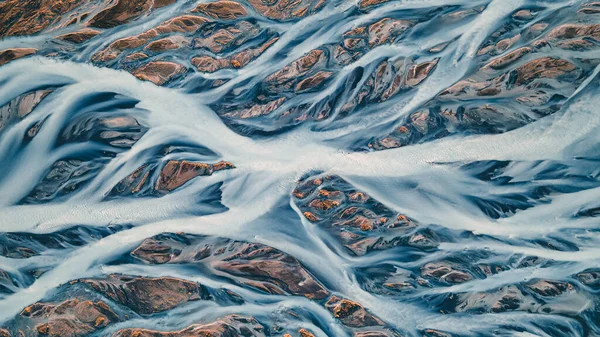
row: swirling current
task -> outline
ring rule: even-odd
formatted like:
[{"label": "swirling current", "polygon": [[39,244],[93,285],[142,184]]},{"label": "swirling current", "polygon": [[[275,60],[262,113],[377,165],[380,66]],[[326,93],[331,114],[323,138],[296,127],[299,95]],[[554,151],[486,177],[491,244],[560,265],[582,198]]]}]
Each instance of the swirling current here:
[{"label": "swirling current", "polygon": [[142,337],[192,336],[373,337],[418,336],[600,336],[600,220],[600,2],[579,0],[0,0],[0,336],[87,336]]}]

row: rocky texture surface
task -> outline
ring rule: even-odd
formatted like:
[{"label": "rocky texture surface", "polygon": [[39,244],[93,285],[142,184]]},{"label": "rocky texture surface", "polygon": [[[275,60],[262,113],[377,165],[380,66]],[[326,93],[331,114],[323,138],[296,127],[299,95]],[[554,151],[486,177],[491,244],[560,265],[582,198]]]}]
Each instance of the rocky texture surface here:
[{"label": "rocky texture surface", "polygon": [[146,240],[130,254],[136,258],[147,263],[157,264],[170,263],[199,263],[206,264],[217,272],[232,276],[241,283],[269,293],[279,294],[286,293],[303,296],[313,299],[322,299],[326,297],[328,292],[296,259],[274,248],[260,244],[240,242],[222,238],[215,238],[181,234],[164,234]]},{"label": "rocky texture surface", "polygon": [[24,118],[33,111],[38,104],[53,91],[50,89],[45,89],[43,90],[38,90],[27,93],[12,99],[11,101],[0,107],[0,133],[5,128]]},{"label": "rocky texture surface", "polygon": [[[236,168],[232,163],[223,161],[213,164],[199,163],[182,160],[170,160],[160,169],[153,163],[145,165],[137,169],[119,182],[109,194],[113,196],[118,195],[124,196],[129,195],[160,195],[168,193],[181,187],[188,182],[199,176],[209,176],[216,172]],[[155,176],[157,173],[156,182],[152,182],[151,176]]]},{"label": "rocky texture surface", "polygon": [[139,314],[150,314],[159,312],[169,310],[189,301],[199,300],[207,297],[207,294],[203,288],[196,283],[173,278],[164,277],[158,278],[136,278],[118,275],[109,275],[107,279],[83,279],[78,281],[92,288],[92,289],[115,302],[119,303],[126,306]]},{"label": "rocky texture surface", "polygon": [[41,303],[37,303],[27,307],[20,313],[21,319],[25,321],[30,325],[34,325],[35,332],[40,336],[67,336],[71,337],[88,335],[96,330],[104,328],[108,325],[119,321],[119,316],[113,312],[109,306],[103,301],[94,302],[90,301],[81,301],[77,299],[72,299],[57,304]]},{"label": "rocky texture surface", "polygon": [[194,324],[182,330],[171,332],[166,332],[141,329],[127,329],[121,330],[112,335],[114,337],[181,337],[204,336],[224,337],[229,336],[243,336],[254,337],[265,336],[264,331],[264,327],[252,317],[247,317],[235,315],[226,316],[212,323],[204,324]]},{"label": "rocky texture surface", "polygon": [[47,234],[20,233],[16,232],[0,234],[0,255],[12,259],[24,259],[39,255],[50,249],[68,249],[74,247],[81,246],[91,241],[98,240],[128,227],[119,225],[117,226],[89,227],[85,226],[77,226]]},{"label": "rocky texture surface", "polygon": [[383,250],[399,246],[409,246],[425,250],[434,249],[439,243],[439,239],[435,232],[402,214],[394,212],[362,191],[357,190],[351,185],[338,176],[323,176],[309,177],[301,181],[293,193],[295,201],[307,220],[324,228],[332,234],[347,249],[355,255],[364,255],[372,251]]},{"label": "rocky texture surface", "polygon": [[8,49],[0,51],[0,66],[1,66],[13,60],[21,58],[30,55],[35,54],[37,50],[34,48],[11,48],[13,49]]}]

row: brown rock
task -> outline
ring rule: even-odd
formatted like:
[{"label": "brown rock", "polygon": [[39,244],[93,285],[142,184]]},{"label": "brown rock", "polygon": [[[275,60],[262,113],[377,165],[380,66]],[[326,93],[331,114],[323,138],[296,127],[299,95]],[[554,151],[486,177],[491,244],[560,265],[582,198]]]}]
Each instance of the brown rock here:
[{"label": "brown rock", "polygon": [[281,288],[295,295],[302,295],[308,298],[315,299],[324,299],[328,294],[327,290],[314,279],[302,266],[296,259],[271,247],[258,244],[246,244],[243,248],[236,253],[220,261],[213,262],[213,266],[217,269],[233,274],[262,279],[266,277]]},{"label": "brown rock", "polygon": [[153,0],[152,7],[153,9],[160,8],[167,6],[176,2],[178,0]]},{"label": "brown rock", "polygon": [[341,203],[339,201],[326,199],[324,200],[314,199],[316,200],[311,201],[309,205],[309,207],[310,207],[323,211],[327,211],[334,208],[338,207]]},{"label": "brown rock", "polygon": [[334,317],[340,320],[345,325],[352,327],[359,327],[383,325],[383,322],[379,319],[366,311],[360,304],[346,299],[342,299],[334,295],[325,304],[326,308],[333,313]]},{"label": "brown rock", "polygon": [[145,54],[140,52],[136,52],[138,53],[131,54],[127,56],[123,59],[123,62],[134,62],[142,60],[148,58],[148,55]]},{"label": "brown rock", "polygon": [[360,0],[358,4],[359,6],[359,8],[363,9],[377,5],[390,1],[388,0]]},{"label": "brown rock", "polygon": [[303,328],[298,331],[300,335],[300,337],[315,337],[311,332],[306,329]]},{"label": "brown rock", "polygon": [[37,52],[37,49],[31,48],[14,48],[12,49],[8,49],[0,51],[0,66],[1,66],[13,60],[17,59],[33,54]]},{"label": "brown rock", "polygon": [[80,44],[89,40],[101,33],[101,31],[93,29],[86,28],[75,32],[69,33],[64,34],[56,37],[58,39],[77,44]]},{"label": "brown rock", "polygon": [[325,59],[323,51],[319,49],[315,49],[286,66],[282,69],[268,76],[265,80],[270,91],[278,91],[285,90],[292,87],[293,84],[298,78],[307,74],[320,63],[325,61]]},{"label": "brown rock", "polygon": [[406,84],[409,86],[415,86],[421,83],[430,73],[434,69],[437,64],[439,60],[437,59],[431,61],[412,66],[409,70],[407,75]]},{"label": "brown rock", "polygon": [[152,238],[148,238],[143,241],[141,245],[136,248],[131,254],[133,256],[143,261],[153,264],[161,264],[169,262],[172,258],[177,256],[181,252],[176,250],[170,245],[161,241]]},{"label": "brown rock", "polygon": [[421,276],[424,277],[435,278],[441,281],[453,284],[463,283],[472,279],[473,277],[468,273],[459,270],[455,270],[450,264],[443,262],[439,262],[437,263],[429,263],[425,265],[421,268]]},{"label": "brown rock", "polygon": [[292,1],[288,0],[273,1],[255,0],[248,0],[248,3],[259,13],[271,19],[285,21],[299,19],[308,15],[316,12],[324,6],[327,0],[296,0]]},{"label": "brown rock", "polygon": [[527,286],[540,295],[549,297],[552,296],[557,296],[562,294],[568,290],[573,289],[573,287],[570,283],[548,280],[539,280]]},{"label": "brown rock", "polygon": [[230,67],[231,62],[228,58],[222,59],[215,58],[207,55],[197,56],[192,59],[192,64],[196,67],[198,71],[209,73],[212,73],[219,70]]},{"label": "brown rock", "polygon": [[314,75],[303,80],[298,83],[295,88],[296,93],[304,92],[319,86],[322,83],[332,75],[332,72],[321,71],[314,74]]},{"label": "brown rock", "polygon": [[278,40],[278,38],[273,38],[257,48],[250,48],[226,58],[217,58],[206,55],[195,57],[192,60],[192,64],[200,71],[210,73],[227,68],[241,68],[245,66],[257,57]]},{"label": "brown rock", "polygon": [[129,22],[150,11],[152,7],[153,1],[145,0],[117,0],[113,5],[105,9],[93,17],[89,22],[89,26],[100,28],[112,28]]},{"label": "brown rock", "polygon": [[533,13],[529,10],[525,9],[526,10],[520,10],[513,14],[513,18],[521,20],[529,20],[533,18],[534,17]]},{"label": "brown rock", "polygon": [[148,44],[145,48],[146,50],[154,52],[160,52],[168,50],[177,49],[185,45],[188,41],[184,38],[180,36],[171,36],[173,37],[168,37],[154,41]]},{"label": "brown rock", "polygon": [[504,68],[514,63],[524,56],[533,51],[528,47],[522,47],[511,52],[494,60],[487,64],[484,68],[488,67],[496,70]]},{"label": "brown rock", "polygon": [[112,337],[196,337],[200,336],[213,337],[244,336],[249,337],[265,337],[264,328],[257,320],[252,317],[248,317],[236,315],[230,315],[222,318],[212,323],[204,324],[194,324],[182,330],[171,332],[166,332],[144,329],[134,329],[130,328],[117,331]]},{"label": "brown rock", "polygon": [[34,110],[37,105],[49,94],[53,91],[51,90],[38,90],[24,94],[12,100],[0,108],[0,132],[7,125],[10,123],[15,122],[25,117]]},{"label": "brown rock", "polygon": [[555,79],[559,79],[567,75],[572,74],[578,69],[575,65],[565,60],[548,57],[544,57],[529,62],[515,70],[517,74],[516,85],[525,85],[530,83],[536,79],[540,78]]},{"label": "brown rock", "polygon": [[328,294],[324,287],[302,266],[298,260],[274,248],[260,244],[235,241],[223,238],[181,234],[161,234],[145,240],[131,255],[147,263],[206,263],[223,273],[234,275],[239,282],[266,292],[274,294],[283,294],[288,293],[305,296],[309,298],[320,299],[325,298]]},{"label": "brown rock", "polygon": [[314,222],[321,220],[317,216],[310,212],[304,212],[303,214],[309,221]]},{"label": "brown rock", "polygon": [[6,0],[0,2],[0,37],[4,37],[20,35],[33,35],[45,29],[60,20],[62,15],[71,11],[86,1],[80,0]]},{"label": "brown rock", "polygon": [[9,331],[8,330],[2,329],[0,327],[0,337],[11,337],[11,335]]},{"label": "brown rock", "polygon": [[148,277],[131,277],[113,274],[109,275],[107,279],[82,279],[77,281],[88,285],[93,289],[114,301],[126,306],[140,314],[150,314],[169,310],[187,302],[202,299],[207,297],[204,288],[197,283],[169,277],[152,278]]},{"label": "brown rock", "polygon": [[573,40],[563,41],[559,41],[553,45],[557,47],[563,49],[577,51],[585,51],[595,49],[599,46],[598,45],[587,40],[583,39],[575,39]]},{"label": "brown rock", "polygon": [[584,36],[590,36],[596,38],[600,38],[600,24],[593,24],[589,25],[579,24],[572,24],[564,24],[553,29],[548,35],[549,38],[559,39],[563,39],[580,38]]},{"label": "brown rock", "polygon": [[424,337],[453,337],[451,334],[437,330],[433,329],[427,329],[423,331],[424,335]]},{"label": "brown rock", "polygon": [[183,15],[167,20],[156,27],[138,35],[122,38],[115,41],[103,50],[95,54],[92,58],[92,62],[107,62],[115,59],[124,51],[140,47],[146,44],[152,39],[164,34],[175,33],[187,33],[194,32],[201,28],[208,20],[202,17],[191,15]]},{"label": "brown rock", "polygon": [[185,161],[180,161],[170,160],[164,167],[156,184],[155,190],[165,192],[169,192],[181,186],[195,177],[202,176],[212,175],[213,172],[234,168],[235,166],[228,162],[221,162],[214,164],[197,163]]},{"label": "brown rock", "polygon": [[253,23],[246,21],[241,21],[231,25],[218,29],[211,35],[204,37],[199,37],[194,39],[194,46],[197,48],[204,47],[215,53],[220,53],[232,48],[238,47],[247,41],[258,36],[260,34],[261,30],[259,26]]},{"label": "brown rock", "polygon": [[102,301],[94,302],[88,300],[70,299],[57,304],[43,303],[39,302],[25,308],[20,314],[21,317],[26,318],[26,324],[31,325],[35,325],[35,328],[40,335],[74,337],[83,336],[95,331],[120,320],[108,305]]},{"label": "brown rock", "polygon": [[400,20],[385,18],[375,23],[370,25],[368,29],[368,33],[369,47],[373,48],[377,46],[392,42],[401,35],[407,30],[413,26],[412,22],[405,20]]},{"label": "brown rock", "polygon": [[248,14],[245,8],[237,2],[225,0],[220,0],[212,2],[199,4],[192,12],[197,12],[205,15],[214,19],[227,20],[232,20],[241,17],[245,16]]},{"label": "brown rock", "polygon": [[162,61],[154,61],[146,64],[134,70],[132,74],[141,80],[148,81],[152,82],[157,85],[162,85],[168,82],[177,76],[185,72],[186,68],[178,63]]},{"label": "brown rock", "polygon": [[228,117],[232,117],[244,119],[250,118],[267,115],[269,114],[281,106],[285,101],[285,96],[278,99],[264,104],[254,104],[247,108],[241,109],[223,114]]}]

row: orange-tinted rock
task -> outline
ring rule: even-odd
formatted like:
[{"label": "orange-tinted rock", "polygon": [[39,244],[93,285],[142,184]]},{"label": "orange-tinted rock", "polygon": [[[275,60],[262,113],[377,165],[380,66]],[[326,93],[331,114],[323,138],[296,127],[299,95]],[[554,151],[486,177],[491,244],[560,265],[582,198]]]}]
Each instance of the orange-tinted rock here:
[{"label": "orange-tinted rock", "polygon": [[131,54],[127,56],[123,59],[123,62],[133,62],[142,60],[148,58],[148,55],[140,52],[136,52],[138,53]]},{"label": "orange-tinted rock", "polygon": [[485,66],[496,70],[504,68],[512,64],[517,61],[524,56],[532,52],[532,49],[528,47],[522,47],[511,52],[492,61]]},{"label": "orange-tinted rock", "polygon": [[261,54],[278,40],[278,38],[274,38],[255,48],[250,48],[228,57],[224,58],[217,58],[206,55],[194,57],[192,60],[192,64],[200,71],[210,73],[227,68],[241,68],[245,66]]},{"label": "orange-tinted rock", "polygon": [[[299,183],[293,193],[299,208],[305,215],[309,213],[311,222],[326,230],[353,254],[361,256],[373,251],[391,249],[399,245],[416,247],[420,249],[429,249],[437,244],[437,237],[432,231],[420,230],[415,222],[403,215],[395,213],[365,193],[358,191],[350,184],[337,176],[328,176],[322,179],[308,179]],[[420,238],[427,242],[420,245],[415,241]]]},{"label": "orange-tinted rock", "polygon": [[236,2],[227,0],[219,0],[217,1],[199,4],[192,12],[197,12],[205,15],[214,19],[228,20],[232,20],[241,17],[245,16],[248,14],[246,10],[243,6]]},{"label": "orange-tinted rock", "polygon": [[309,221],[314,222],[318,221],[321,219],[319,218],[311,212],[304,212],[303,214]]},{"label": "orange-tinted rock", "polygon": [[0,108],[0,132],[8,123],[16,122],[23,118],[33,111],[38,104],[49,94],[53,91],[51,90],[39,90],[24,94],[12,100]]},{"label": "orange-tinted rock", "polygon": [[312,89],[317,87],[332,75],[332,72],[320,71],[310,77],[306,78],[301,81],[296,85],[295,90],[298,93],[304,92]]},{"label": "orange-tinted rock", "polygon": [[379,326],[384,324],[381,320],[366,311],[364,307],[358,303],[345,299],[340,298],[334,295],[325,304],[326,308],[333,313],[334,317],[340,320],[345,325],[352,327]]},{"label": "orange-tinted rock", "polygon": [[147,239],[131,253],[132,256],[146,263],[152,264],[175,263],[205,263],[219,271],[221,275],[226,274],[233,275],[238,282],[271,294],[291,294],[304,296],[313,299],[324,299],[328,294],[327,290],[293,257],[272,247],[256,243],[246,243],[218,237],[208,237],[181,233],[177,234],[169,234],[165,233]]},{"label": "orange-tinted rock", "polygon": [[552,296],[556,296],[560,295],[569,290],[573,290],[573,286],[571,284],[564,282],[549,280],[538,280],[528,285],[528,287],[540,295],[548,297]]},{"label": "orange-tinted rock", "polygon": [[297,78],[306,74],[319,62],[323,59],[323,51],[319,49],[316,49],[309,52],[305,55],[294,61],[290,64],[286,66],[282,69],[270,75],[266,79],[266,81],[276,84],[283,84],[291,80],[295,80]]},{"label": "orange-tinted rock", "polygon": [[88,300],[70,299],[57,304],[43,303],[38,302],[25,308],[20,314],[28,325],[35,325],[35,328],[40,335],[73,337],[84,336],[108,325],[120,321],[119,317],[115,313],[107,304],[102,301],[93,302]]},{"label": "orange-tinted rock", "polygon": [[582,25],[584,24],[564,24],[553,29],[548,35],[551,38],[561,39],[580,38],[584,36],[590,36],[596,38],[600,38],[600,24]]},{"label": "orange-tinted rock", "polygon": [[585,51],[594,49],[599,48],[597,44],[592,42],[585,39],[573,39],[575,40],[561,41],[557,42],[553,44],[555,46],[562,49],[577,51]]},{"label": "orange-tinted rock", "polygon": [[158,191],[169,192],[181,186],[193,178],[200,176],[212,175],[213,172],[234,168],[235,166],[228,162],[221,162],[214,164],[197,163],[186,161],[179,161],[171,160],[163,167],[155,188]]},{"label": "orange-tinted rock", "polygon": [[253,23],[246,21],[241,21],[234,24],[218,29],[211,35],[204,37],[199,37],[194,39],[194,47],[196,48],[203,47],[208,49],[214,53],[220,53],[226,50],[237,47],[249,40],[256,37],[260,34],[261,30],[259,26]]},{"label": "orange-tinted rock", "polygon": [[261,279],[265,278],[290,293],[296,295],[302,295],[308,298],[315,299],[324,299],[328,294],[327,290],[314,279],[300,264],[296,259],[271,247],[258,244],[245,244],[245,247],[234,254],[220,261],[214,262],[213,266],[217,269],[236,275],[244,276]]},{"label": "orange-tinted rock", "polygon": [[221,59],[206,55],[201,56],[197,56],[192,59],[192,63],[198,70],[202,72],[211,73],[225,68],[229,68],[231,66],[231,62],[229,58],[221,58]]},{"label": "orange-tinted rock", "polygon": [[0,328],[0,337],[11,337],[11,335],[8,330],[7,330]]},{"label": "orange-tinted rock", "polygon": [[454,269],[452,265],[448,263],[444,262],[431,262],[421,267],[421,276],[424,277],[432,278],[445,282],[453,284],[462,283],[471,280],[473,277],[469,274],[465,272],[458,270]]},{"label": "orange-tinted rock", "polygon": [[131,252],[131,255],[145,262],[152,264],[161,264],[169,262],[172,259],[180,254],[181,251],[162,241],[153,238],[149,238],[144,240],[141,245]]},{"label": "orange-tinted rock", "polygon": [[122,53],[128,50],[140,47],[146,44],[151,40],[163,34],[176,33],[189,33],[194,32],[202,27],[208,20],[202,17],[191,15],[182,15],[168,20],[162,23],[158,26],[135,36],[132,36],[119,39],[110,44],[107,48],[95,54],[92,58],[92,62],[107,62],[115,59]]},{"label": "orange-tinted rock", "polygon": [[86,1],[80,0],[5,0],[0,2],[0,37],[20,35],[32,35],[41,31],[60,20],[62,15],[69,12]]},{"label": "orange-tinted rock", "polygon": [[255,318],[236,315],[230,315],[222,318],[212,323],[204,324],[195,324],[181,330],[172,332],[167,332],[144,329],[129,328],[120,330],[113,334],[113,337],[197,337],[201,336],[212,337],[228,337],[233,336],[260,337],[264,336],[264,328]]},{"label": "orange-tinted rock", "polygon": [[311,332],[306,329],[301,329],[297,332],[300,334],[300,337],[315,337]]},{"label": "orange-tinted rock", "polygon": [[390,0],[360,0],[358,4],[361,9],[367,8],[373,6],[385,3],[389,1]]},{"label": "orange-tinted rock", "polygon": [[167,6],[176,2],[178,0],[153,0],[152,5],[152,9],[161,8]]},{"label": "orange-tinted rock", "polygon": [[264,16],[276,20],[286,21],[288,20],[299,19],[316,12],[324,6],[326,2],[325,0],[274,0],[265,1],[263,0],[248,0],[248,3],[258,12]]},{"label": "orange-tinted rock", "polygon": [[89,22],[89,26],[100,28],[112,28],[129,22],[150,11],[152,7],[153,1],[147,0],[117,0],[113,5],[103,10],[92,18]]},{"label": "orange-tinted rock", "polygon": [[248,108],[237,110],[224,114],[225,116],[239,118],[243,119],[261,116],[267,115],[281,106],[285,100],[285,96],[278,99],[264,104],[256,104],[252,105]]},{"label": "orange-tinted rock", "polygon": [[110,275],[105,279],[82,279],[77,281],[89,286],[96,291],[116,302],[126,306],[140,314],[150,314],[169,310],[187,302],[201,299],[207,296],[203,287],[196,283],[179,279],[167,277],[152,278],[148,277],[130,277],[122,275]]},{"label": "orange-tinted rock", "polygon": [[145,48],[146,50],[154,52],[160,52],[168,50],[177,49],[185,45],[188,41],[184,38],[180,36],[173,36],[154,41],[149,43]]},{"label": "orange-tinted rock", "polygon": [[515,84],[520,85],[528,84],[534,80],[540,78],[557,79],[573,73],[578,69],[575,65],[565,60],[548,57],[544,57],[531,61],[516,69],[517,77]]},{"label": "orange-tinted rock", "polygon": [[14,48],[12,49],[8,49],[0,51],[0,66],[1,66],[13,60],[17,59],[33,54],[37,52],[37,50],[33,48]]},{"label": "orange-tinted rock", "polygon": [[329,210],[337,207],[340,205],[340,201],[325,199],[327,200],[322,200],[314,199],[309,205],[309,207],[324,211],[328,211]]},{"label": "orange-tinted rock", "polygon": [[210,21],[199,16],[191,15],[182,15],[177,17],[170,19],[164,22],[160,25],[154,29],[149,31],[154,31],[158,34],[162,34],[180,32],[180,33],[193,32],[197,31],[200,28],[206,23]]},{"label": "orange-tinted rock", "polygon": [[521,20],[529,20],[533,18],[534,16],[534,14],[530,10],[524,9],[526,10],[520,10],[513,14],[513,18]]},{"label": "orange-tinted rock", "polygon": [[58,39],[77,44],[80,44],[89,40],[101,33],[99,30],[91,29],[83,29],[78,31],[61,35],[56,37]]},{"label": "orange-tinted rock", "polygon": [[427,329],[423,331],[424,337],[453,337],[451,334],[441,331],[433,329]]},{"label": "orange-tinted rock", "polygon": [[370,25],[368,29],[368,37],[369,47],[373,48],[380,45],[393,42],[392,41],[414,25],[412,22],[405,20],[400,20],[385,18],[375,23]]},{"label": "orange-tinted rock", "polygon": [[162,85],[168,82],[174,78],[178,75],[183,74],[186,70],[186,68],[178,63],[162,61],[153,61],[138,68],[133,71],[132,74],[141,80],[148,81],[152,82],[157,85]]},{"label": "orange-tinted rock", "polygon": [[438,59],[431,61],[412,66],[409,70],[407,75],[406,84],[410,86],[415,86],[421,83],[430,73],[434,69],[438,62]]}]

